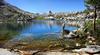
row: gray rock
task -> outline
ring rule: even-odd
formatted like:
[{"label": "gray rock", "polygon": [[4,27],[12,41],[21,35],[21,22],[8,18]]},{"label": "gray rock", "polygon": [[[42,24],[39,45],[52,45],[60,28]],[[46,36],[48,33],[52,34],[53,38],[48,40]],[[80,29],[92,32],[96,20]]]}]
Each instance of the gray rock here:
[{"label": "gray rock", "polygon": [[70,38],[68,39],[73,38],[77,37],[77,35],[72,32],[71,31],[68,35],[64,35],[65,38]]},{"label": "gray rock", "polygon": [[0,55],[20,55],[16,52],[11,52],[7,49],[0,48]]}]

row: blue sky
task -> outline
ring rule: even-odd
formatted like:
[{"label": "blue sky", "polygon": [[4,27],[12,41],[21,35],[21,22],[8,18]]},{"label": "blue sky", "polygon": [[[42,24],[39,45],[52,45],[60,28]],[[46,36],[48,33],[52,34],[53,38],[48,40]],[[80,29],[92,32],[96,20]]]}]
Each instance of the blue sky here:
[{"label": "blue sky", "polygon": [[81,11],[85,9],[84,2],[84,0],[6,0],[7,2],[15,6],[16,6],[21,9],[27,11],[34,13],[42,13],[50,11],[50,10],[54,12],[68,12],[77,11]]}]

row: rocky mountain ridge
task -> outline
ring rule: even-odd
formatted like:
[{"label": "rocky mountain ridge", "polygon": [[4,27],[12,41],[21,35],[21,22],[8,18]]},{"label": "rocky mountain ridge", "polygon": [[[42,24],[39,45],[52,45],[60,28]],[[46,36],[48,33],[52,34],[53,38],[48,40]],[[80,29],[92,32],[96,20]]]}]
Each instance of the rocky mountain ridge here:
[{"label": "rocky mountain ridge", "polygon": [[0,21],[6,21],[19,20],[25,20],[32,19],[34,15],[33,13],[27,12],[20,9],[8,3],[3,0],[0,0]]}]

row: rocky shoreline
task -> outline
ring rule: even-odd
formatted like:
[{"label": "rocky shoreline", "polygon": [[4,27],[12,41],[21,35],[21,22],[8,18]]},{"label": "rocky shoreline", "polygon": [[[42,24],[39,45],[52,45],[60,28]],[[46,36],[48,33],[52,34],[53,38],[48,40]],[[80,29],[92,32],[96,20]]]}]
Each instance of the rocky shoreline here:
[{"label": "rocky shoreline", "polygon": [[[0,48],[0,55],[89,55],[89,54],[83,51],[80,51],[80,49],[75,49],[70,51],[68,50],[63,51],[55,50],[46,51],[32,50],[27,50],[29,51],[15,49],[11,50],[13,49],[8,49]],[[96,53],[98,54],[93,54],[96,55],[100,55],[100,53]]]}]

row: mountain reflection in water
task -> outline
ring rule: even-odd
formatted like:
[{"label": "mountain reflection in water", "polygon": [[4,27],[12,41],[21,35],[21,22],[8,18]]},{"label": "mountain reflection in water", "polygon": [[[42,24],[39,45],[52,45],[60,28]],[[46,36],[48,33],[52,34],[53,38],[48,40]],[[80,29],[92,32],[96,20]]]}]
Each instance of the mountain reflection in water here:
[{"label": "mountain reflection in water", "polygon": [[[0,23],[0,36],[5,37],[5,36],[8,37],[12,37],[6,40],[8,40],[21,39],[19,40],[30,37],[36,39],[34,38],[39,39],[43,38],[47,37],[45,38],[50,37],[56,37],[56,38],[60,36],[61,34],[62,29],[62,25],[63,21],[59,21],[45,20],[34,20],[31,22],[20,22],[22,21],[15,23],[10,22],[8,23]],[[70,26],[66,25],[65,29],[71,31],[78,29],[78,27],[72,26]]]}]

